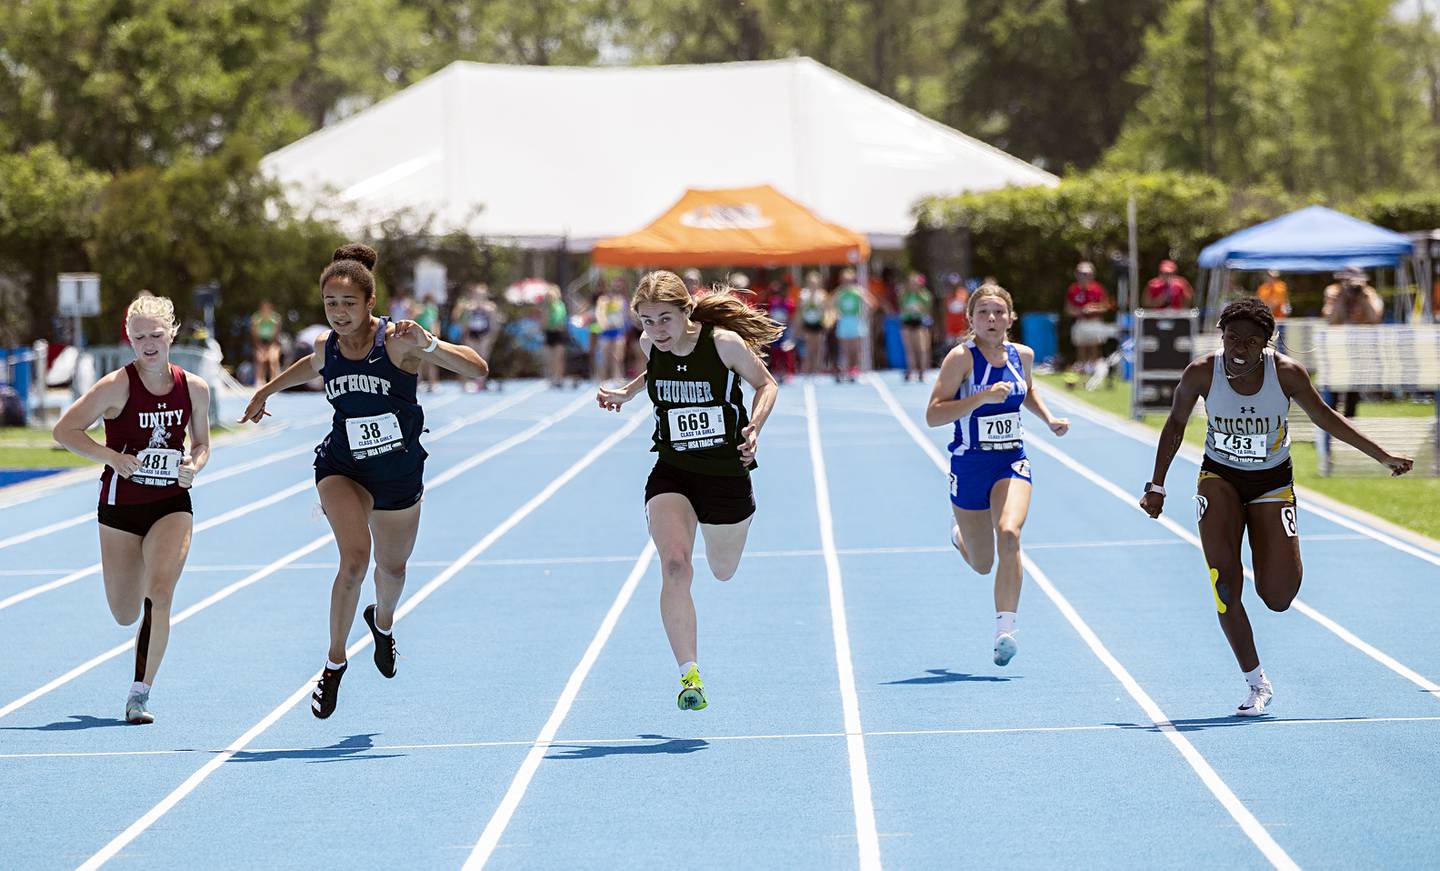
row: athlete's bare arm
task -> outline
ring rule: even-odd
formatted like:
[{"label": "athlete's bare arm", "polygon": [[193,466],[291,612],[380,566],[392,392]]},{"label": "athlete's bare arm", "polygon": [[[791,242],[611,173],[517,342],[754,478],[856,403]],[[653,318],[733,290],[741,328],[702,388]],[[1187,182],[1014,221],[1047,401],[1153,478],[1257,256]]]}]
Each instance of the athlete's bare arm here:
[{"label": "athlete's bare arm", "polygon": [[[1184,433],[1190,417],[1199,398],[1207,392],[1214,366],[1214,354],[1207,354],[1193,361],[1187,366],[1173,395],[1172,407],[1157,442],[1154,468],[1150,482],[1163,487],[1170,466],[1183,443]],[[1141,497],[1140,506],[1151,518],[1158,518],[1163,510],[1164,496],[1158,493],[1148,492]]]},{"label": "athlete's bare arm", "polygon": [[[442,341],[413,320],[402,320],[391,324],[387,344],[387,354],[392,347],[399,352],[399,359],[391,358],[399,368],[411,374],[418,373],[421,363],[427,361],[465,378],[483,378],[489,374],[488,363],[472,348]],[[435,343],[435,349],[428,353],[425,349],[431,345],[433,339]]]},{"label": "athlete's bare arm", "polygon": [[1326,405],[1314,386],[1308,372],[1302,364],[1277,352],[1275,358],[1277,373],[1284,393],[1299,405],[1316,425],[1331,435],[1355,448],[1390,469],[1393,476],[1405,474],[1413,468],[1413,459],[1407,456],[1391,454],[1359,431],[1345,418]]},{"label": "athlete's bare arm", "polygon": [[102,417],[112,419],[120,413],[128,399],[129,381],[125,369],[121,368],[104,376],[62,414],[52,431],[53,439],[63,447],[78,455],[111,466],[120,476],[128,478],[140,465],[137,457],[115,451],[95,441],[86,431]]},{"label": "athlete's bare arm", "polygon": [[299,386],[311,380],[322,372],[324,360],[323,349],[330,335],[328,331],[318,336],[315,341],[315,347],[321,351],[315,351],[296,361],[273,379],[257,389],[237,423],[260,422],[262,418],[269,415],[264,406],[269,397],[292,387]]},{"label": "athlete's bare arm", "polygon": [[191,409],[189,449],[178,470],[178,485],[183,488],[191,487],[196,474],[205,467],[210,456],[210,426],[209,422],[210,390],[205,381],[197,375],[186,373],[187,388],[191,403]]},{"label": "athlete's bare arm", "polygon": [[1056,436],[1063,436],[1068,432],[1069,418],[1054,418],[1043,399],[1035,389],[1032,376],[1034,357],[1034,350],[1028,346],[1016,344],[1020,356],[1027,385],[1026,397],[1022,405],[1041,418]]},{"label": "athlete's bare arm", "polygon": [[1013,389],[1011,383],[1006,381],[999,382],[971,396],[960,399],[953,398],[973,370],[972,355],[966,345],[962,344],[952,349],[943,360],[926,409],[926,421],[928,426],[934,427],[947,425],[965,416],[982,405],[1003,401]]},{"label": "athlete's bare arm", "polygon": [[740,432],[741,442],[738,446],[742,461],[753,462],[758,445],[758,436],[773,408],[778,391],[778,386],[769,370],[750,347],[736,334],[728,330],[716,329],[713,334],[717,351],[723,364],[742,377],[755,390],[749,417],[749,423]]},{"label": "athlete's bare arm", "polygon": [[[646,381],[646,373],[642,372],[624,386],[617,388],[608,388],[602,385],[597,390],[596,400],[600,408],[618,412],[623,404],[638,395],[644,388]],[[639,345],[642,352],[648,360],[651,347],[651,343],[647,335],[642,333],[639,340]]]}]

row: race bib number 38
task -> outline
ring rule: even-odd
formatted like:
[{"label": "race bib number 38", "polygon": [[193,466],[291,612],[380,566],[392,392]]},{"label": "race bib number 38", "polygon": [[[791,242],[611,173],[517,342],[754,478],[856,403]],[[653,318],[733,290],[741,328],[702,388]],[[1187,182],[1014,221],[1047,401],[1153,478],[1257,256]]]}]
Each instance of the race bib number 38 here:
[{"label": "race bib number 38", "polygon": [[1010,413],[982,416],[977,421],[978,438],[981,449],[994,450],[1012,449],[1021,446],[1023,438],[1023,429],[1019,411]]},{"label": "race bib number 38", "polygon": [[1268,436],[1264,434],[1241,435],[1215,432],[1214,443],[1217,451],[1235,460],[1250,462],[1263,462],[1267,456],[1267,444]]},{"label": "race bib number 38", "polygon": [[140,464],[138,469],[132,474],[130,479],[133,483],[150,486],[166,486],[174,484],[178,481],[178,473],[182,458],[182,451],[173,449],[145,449],[136,454]]},{"label": "race bib number 38", "polygon": [[352,455],[357,461],[404,449],[403,435],[396,417],[392,412],[368,417],[346,419],[347,435]]},{"label": "race bib number 38", "polygon": [[724,443],[725,425],[723,408],[711,406],[709,407],[683,407],[669,409],[667,415],[669,439],[673,447],[678,450],[692,450],[715,446]]}]

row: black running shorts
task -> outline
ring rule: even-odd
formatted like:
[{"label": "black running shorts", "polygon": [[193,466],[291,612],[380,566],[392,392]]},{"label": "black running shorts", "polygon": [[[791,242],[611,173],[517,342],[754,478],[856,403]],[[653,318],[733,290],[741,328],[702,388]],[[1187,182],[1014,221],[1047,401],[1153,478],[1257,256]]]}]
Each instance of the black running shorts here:
[{"label": "black running shorts", "polygon": [[176,495],[146,503],[126,505],[115,505],[99,504],[98,509],[99,524],[133,534],[143,538],[160,519],[174,513],[194,514],[189,490],[183,490]]},{"label": "black running shorts", "polygon": [[726,525],[742,522],[755,513],[755,500],[749,474],[734,476],[710,475],[681,469],[663,461],[657,461],[646,483],[645,500],[647,505],[655,496],[666,493],[676,493],[688,498],[701,524]]}]

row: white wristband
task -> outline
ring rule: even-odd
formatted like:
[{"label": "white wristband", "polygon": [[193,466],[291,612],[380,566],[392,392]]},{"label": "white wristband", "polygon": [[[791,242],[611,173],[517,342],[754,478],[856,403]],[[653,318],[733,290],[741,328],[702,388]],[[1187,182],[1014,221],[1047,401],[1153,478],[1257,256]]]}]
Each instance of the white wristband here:
[{"label": "white wristband", "polygon": [[431,335],[430,343],[421,351],[425,353],[433,353],[437,348],[439,344],[438,336]]}]

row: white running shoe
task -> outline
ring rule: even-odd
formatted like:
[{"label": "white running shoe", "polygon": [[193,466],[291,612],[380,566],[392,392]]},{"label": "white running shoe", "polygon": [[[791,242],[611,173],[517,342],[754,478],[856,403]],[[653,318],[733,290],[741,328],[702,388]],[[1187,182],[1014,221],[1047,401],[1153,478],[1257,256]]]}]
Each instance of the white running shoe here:
[{"label": "white running shoe", "polygon": [[993,651],[993,660],[995,665],[1005,667],[1011,661],[1018,651],[1018,646],[1013,634],[1001,633],[996,636]]},{"label": "white running shoe", "polygon": [[144,693],[132,693],[128,695],[125,708],[126,722],[133,724],[150,724],[154,722],[155,718],[148,708],[149,692]]},{"label": "white running shoe", "polygon": [[1243,717],[1257,717],[1265,714],[1267,706],[1273,697],[1273,690],[1271,684],[1267,681],[1259,686],[1251,686],[1246,701],[1236,709],[1235,715]]}]

